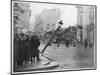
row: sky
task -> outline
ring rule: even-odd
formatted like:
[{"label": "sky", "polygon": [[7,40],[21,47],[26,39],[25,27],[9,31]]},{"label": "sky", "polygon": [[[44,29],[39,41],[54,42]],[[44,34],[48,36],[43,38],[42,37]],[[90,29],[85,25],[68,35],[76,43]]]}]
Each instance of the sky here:
[{"label": "sky", "polygon": [[61,12],[61,20],[62,18],[64,25],[63,23],[63,27],[67,27],[71,25],[72,27],[72,25],[76,25],[77,23],[77,8],[73,5],[67,5],[55,4],[51,4],[37,3],[30,3],[30,9],[32,13],[31,12],[30,23],[33,24],[34,24],[35,20],[35,16],[36,14],[40,14],[44,9],[50,9],[59,8]]}]

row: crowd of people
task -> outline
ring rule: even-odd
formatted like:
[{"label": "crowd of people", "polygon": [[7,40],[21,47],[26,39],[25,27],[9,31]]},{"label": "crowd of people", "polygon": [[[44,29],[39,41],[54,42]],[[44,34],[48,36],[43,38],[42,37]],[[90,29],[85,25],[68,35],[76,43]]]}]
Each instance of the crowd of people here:
[{"label": "crowd of people", "polygon": [[[30,60],[32,64],[35,60],[36,61],[39,62],[40,60],[39,55],[39,51],[38,47],[40,46],[40,41],[38,37],[32,33],[27,33],[29,34],[25,33],[27,34],[23,33],[16,33],[14,36],[14,41],[13,45],[14,49],[13,48],[14,51],[13,52],[14,60],[13,58],[14,62],[14,68],[17,64],[17,66],[22,66],[24,62],[26,65]],[[71,41],[67,39],[66,40],[62,40],[56,39],[57,43],[56,41],[58,47],[60,47],[60,45],[63,41],[65,45],[68,49],[70,47],[68,46],[79,47],[80,42],[79,44],[79,42],[74,40],[75,41]],[[84,47],[87,48],[88,46],[88,42],[86,39],[84,42]]]},{"label": "crowd of people", "polygon": [[79,40],[75,40],[74,38],[74,40],[66,39],[61,40],[57,39],[56,41],[58,42],[56,42],[58,47],[59,47],[62,42],[63,42],[68,49],[70,46],[74,47],[78,47],[78,48],[83,46],[85,49],[90,48],[94,47],[93,46],[90,42],[89,40],[85,39],[84,42],[79,42]]},{"label": "crowd of people", "polygon": [[31,61],[31,63],[35,61],[39,62],[40,60],[39,56],[39,52],[38,48],[40,44],[39,38],[35,35],[31,34],[17,33],[14,35],[14,52],[13,50],[14,58],[14,68],[17,64],[17,66],[22,66],[24,61],[26,65],[29,61]]},{"label": "crowd of people", "polygon": [[94,47],[93,46],[90,42],[89,40],[85,39],[84,42],[79,42],[79,40],[75,40],[71,41],[69,40],[65,40],[65,43],[66,47],[72,46],[75,47],[79,47],[77,48],[82,47],[82,44],[85,49],[90,48]]}]

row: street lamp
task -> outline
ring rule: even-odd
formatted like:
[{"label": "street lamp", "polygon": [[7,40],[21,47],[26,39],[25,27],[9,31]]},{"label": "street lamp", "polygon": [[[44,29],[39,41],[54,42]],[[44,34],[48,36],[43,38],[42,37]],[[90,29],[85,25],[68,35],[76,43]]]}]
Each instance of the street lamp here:
[{"label": "street lamp", "polygon": [[50,43],[54,37],[61,27],[62,24],[63,26],[63,24],[62,20],[58,22],[58,27],[55,31],[54,33],[48,42],[45,46],[41,53],[43,53]]}]

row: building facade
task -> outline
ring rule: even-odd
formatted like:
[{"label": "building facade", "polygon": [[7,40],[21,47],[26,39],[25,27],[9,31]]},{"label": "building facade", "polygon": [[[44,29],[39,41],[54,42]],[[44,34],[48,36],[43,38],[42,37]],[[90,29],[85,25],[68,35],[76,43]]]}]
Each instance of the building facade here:
[{"label": "building facade", "polygon": [[55,8],[56,9],[44,9],[41,14],[37,14],[35,17],[35,31],[41,32],[45,32],[49,31],[53,29],[55,29],[57,21],[58,21],[59,18],[60,20],[60,10]]},{"label": "building facade", "polygon": [[30,8],[30,7],[29,3],[23,3],[19,2],[21,3],[17,2],[13,2],[13,21],[14,33],[18,32],[18,30],[23,29],[23,28],[28,30],[29,28],[29,21],[31,14],[31,12],[29,8]]},{"label": "building facade", "polygon": [[[77,14],[77,28],[78,26],[77,31],[77,40],[78,38],[80,42],[81,41],[84,43],[85,38],[86,39],[91,43],[93,44],[94,42],[94,32],[95,18],[95,6],[76,6],[77,8],[78,13]],[[81,27],[81,28],[80,29],[80,27]]]},{"label": "building facade", "polygon": [[95,29],[95,23],[96,25],[95,20],[95,7],[93,5],[91,8],[90,6],[89,16],[89,20],[90,24],[86,27],[87,29],[87,39],[89,40],[90,44],[92,44],[93,46],[94,42],[95,34],[94,36],[95,31],[94,33]]},{"label": "building facade", "polygon": [[83,22],[82,19],[83,8],[80,6],[75,6],[77,9],[77,38],[79,42],[82,42],[82,26],[83,28],[82,23]]}]

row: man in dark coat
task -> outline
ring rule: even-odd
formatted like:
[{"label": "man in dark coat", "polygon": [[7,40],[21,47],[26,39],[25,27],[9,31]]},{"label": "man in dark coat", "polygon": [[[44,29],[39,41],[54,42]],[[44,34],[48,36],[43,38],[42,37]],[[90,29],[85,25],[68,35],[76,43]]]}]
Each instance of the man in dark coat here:
[{"label": "man in dark coat", "polygon": [[29,43],[29,35],[26,35],[26,37],[24,41],[24,47],[25,49],[24,54],[24,58],[26,65],[28,63],[29,59],[29,46],[30,48]]},{"label": "man in dark coat", "polygon": [[23,65],[24,57],[24,48],[25,50],[24,45],[24,34],[22,33],[20,34],[19,45],[19,50],[18,54],[19,56],[18,61],[18,65],[22,66]]},{"label": "man in dark coat", "polygon": [[87,39],[85,39],[84,44],[85,48],[89,47],[88,46],[88,42]]},{"label": "man in dark coat", "polygon": [[13,49],[14,47],[13,52],[13,57],[14,55],[13,59],[13,64],[15,69],[16,65],[17,63],[18,65],[18,60],[19,48],[19,37],[17,32],[14,36],[14,40],[13,47],[14,45]]},{"label": "man in dark coat", "polygon": [[34,57],[36,57],[38,62],[40,61],[39,55],[39,51],[38,48],[40,44],[39,38],[36,37],[38,36],[31,36],[31,45],[30,43],[31,47],[31,51],[32,55],[31,53],[32,57],[36,58]]},{"label": "man in dark coat", "polygon": [[65,44],[66,42],[66,47],[69,47],[69,40],[66,40]]},{"label": "man in dark coat", "polygon": [[28,56],[28,60],[31,59],[31,64],[32,62],[32,55],[34,55],[32,51],[33,49],[32,41],[33,42],[31,39],[30,35],[29,35],[27,40],[28,46],[28,52],[27,50]]}]

